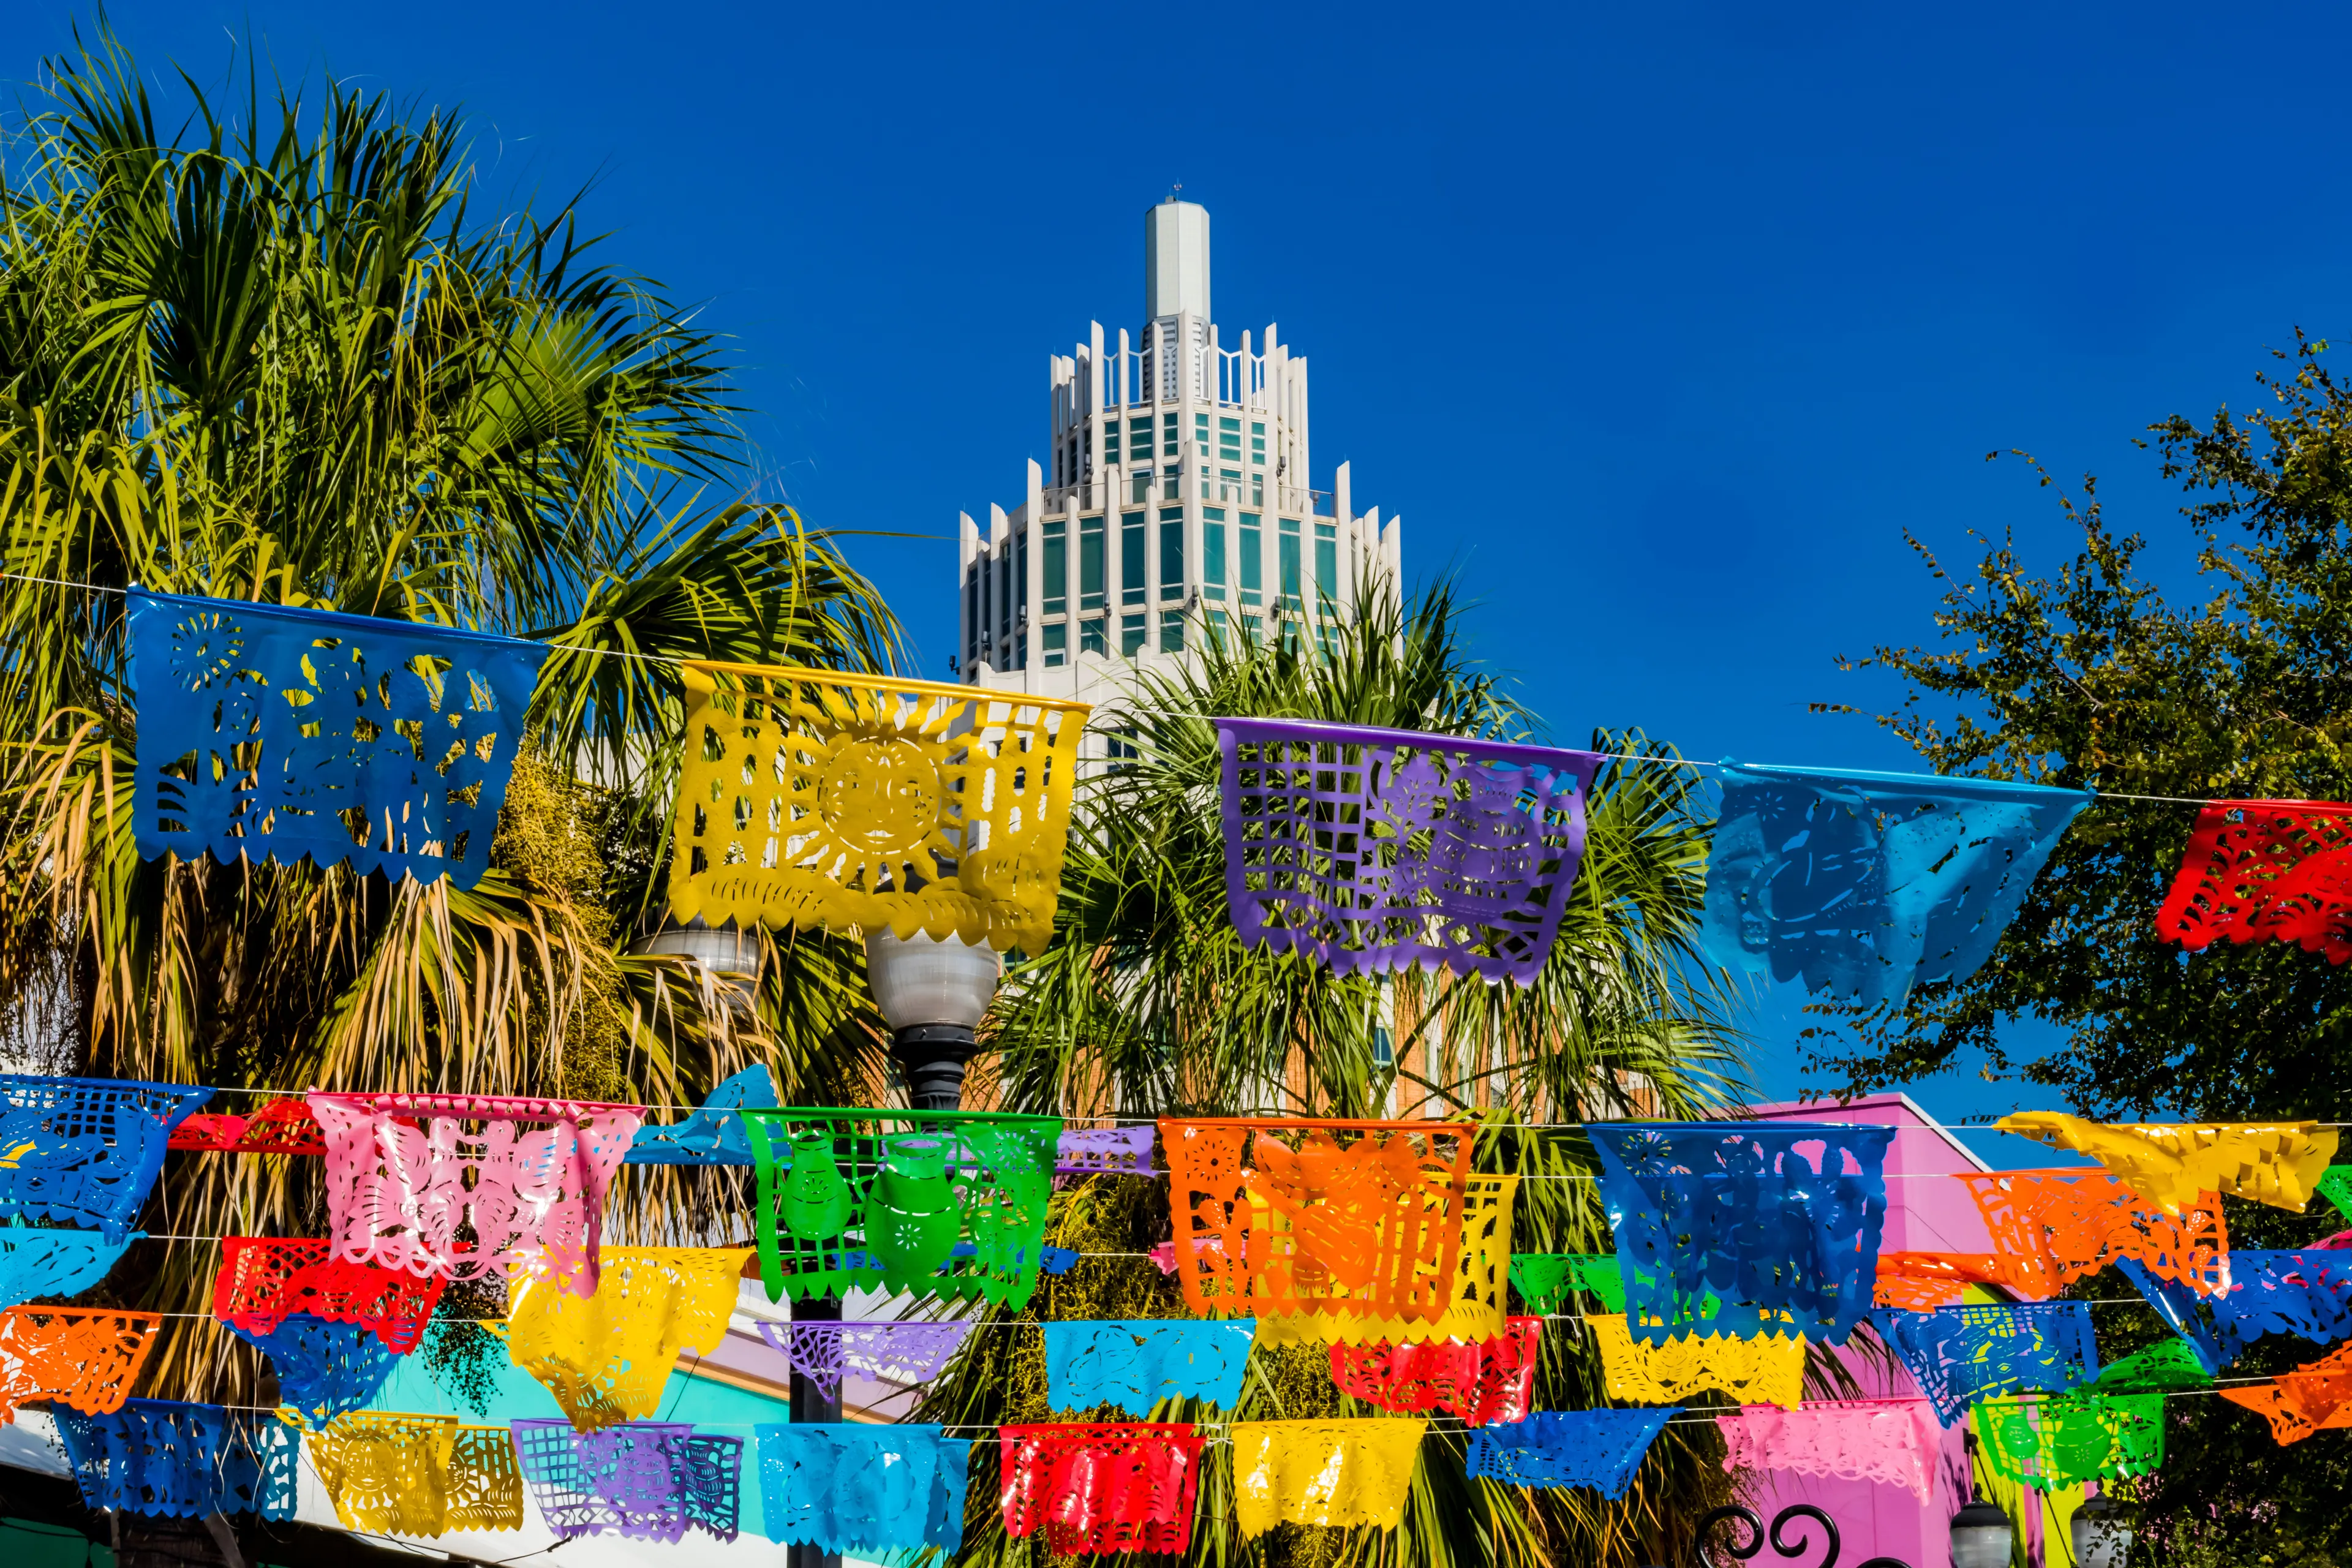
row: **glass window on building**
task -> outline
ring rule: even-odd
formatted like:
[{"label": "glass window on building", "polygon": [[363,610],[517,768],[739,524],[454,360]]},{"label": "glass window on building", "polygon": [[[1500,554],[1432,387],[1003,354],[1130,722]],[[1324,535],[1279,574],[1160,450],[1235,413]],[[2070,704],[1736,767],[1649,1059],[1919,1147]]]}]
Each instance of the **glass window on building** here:
[{"label": "glass window on building", "polygon": [[1141,503],[1150,500],[1153,476],[1149,468],[1139,468],[1132,474],[1131,493],[1128,499],[1132,503]]},{"label": "glass window on building", "polygon": [[1140,757],[1140,749],[1131,731],[1115,731],[1105,733],[1105,754],[1108,764],[1108,771],[1113,773],[1127,771],[1136,765]]},{"label": "glass window on building", "polygon": [[1120,540],[1122,605],[1139,605],[1145,603],[1147,576],[1145,513],[1140,512],[1123,512]]},{"label": "glass window on building", "polygon": [[1079,626],[1080,652],[1099,655],[1108,655],[1108,646],[1106,619],[1100,616],[1083,620]]},{"label": "glass window on building", "polygon": [[1184,512],[1179,508],[1162,508],[1160,513],[1160,595],[1163,599],[1181,599],[1185,591]]},{"label": "glass window on building", "polygon": [[1106,585],[1106,536],[1104,517],[1082,517],[1080,526],[1080,611],[1097,611],[1104,608]]},{"label": "glass window on building", "polygon": [[1106,425],[1104,452],[1107,464],[1115,466],[1118,463],[1121,452],[1119,429],[1115,420]]},{"label": "glass window on building", "polygon": [[1335,605],[1339,596],[1336,535],[1336,524],[1318,521],[1315,525],[1315,576],[1319,599]]},{"label": "glass window on building", "polygon": [[1171,411],[1164,416],[1162,436],[1163,457],[1176,457],[1181,455],[1181,436],[1180,426],[1180,416]]},{"label": "glass window on building", "polygon": [[1222,609],[1209,610],[1206,619],[1210,636],[1215,647],[1230,647],[1227,612]]},{"label": "glass window on building", "polygon": [[1044,523],[1042,605],[1041,613],[1047,616],[1059,615],[1067,612],[1067,542],[1066,520],[1049,520]]},{"label": "glass window on building", "polygon": [[1245,641],[1254,644],[1260,640],[1262,636],[1262,624],[1261,617],[1244,614],[1241,618],[1241,635]]},{"label": "glass window on building", "polygon": [[1165,653],[1181,652],[1184,646],[1184,614],[1179,610],[1165,610],[1160,613],[1159,651]]},{"label": "glass window on building", "polygon": [[1224,509],[1205,508],[1203,515],[1201,579],[1204,598],[1222,602],[1226,596],[1226,528]]},{"label": "glass window on building", "polygon": [[1283,607],[1293,614],[1304,608],[1301,594],[1301,545],[1298,519],[1285,518],[1280,520],[1278,543],[1279,571],[1279,590]]},{"label": "glass window on building", "polygon": [[1147,636],[1147,616],[1140,614],[1122,615],[1120,627],[1121,657],[1131,658],[1143,648]]},{"label": "glass window on building", "polygon": [[1260,514],[1242,511],[1239,515],[1239,571],[1240,602],[1244,608],[1257,607],[1262,604],[1263,580],[1261,544],[1262,537]]},{"label": "glass window on building", "polygon": [[1044,665],[1047,668],[1058,668],[1065,664],[1066,656],[1067,623],[1055,621],[1041,627],[1041,640]]},{"label": "glass window on building", "polygon": [[1263,466],[1265,456],[1265,423],[1253,421],[1251,428],[1251,462],[1255,465]]}]

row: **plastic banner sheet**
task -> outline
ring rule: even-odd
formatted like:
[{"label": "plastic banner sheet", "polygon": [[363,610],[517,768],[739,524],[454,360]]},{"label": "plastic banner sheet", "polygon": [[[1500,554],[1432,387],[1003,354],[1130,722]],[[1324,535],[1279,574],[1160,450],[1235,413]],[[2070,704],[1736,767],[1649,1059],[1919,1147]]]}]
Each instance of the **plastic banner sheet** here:
[{"label": "plastic banner sheet", "polygon": [[2003,1281],[2029,1297],[2044,1298],[2120,1258],[2132,1258],[2158,1277],[2176,1279],[2209,1295],[2227,1282],[2229,1241],[2221,1203],[2210,1192],[2173,1211],[2156,1205],[2109,1171],[2075,1169],[1958,1173],[1983,1215],[1996,1251],[2006,1262]]},{"label": "plastic banner sheet", "polygon": [[1057,1137],[1056,1173],[1076,1175],[1118,1174],[1151,1177],[1159,1175],[1151,1161],[1158,1130],[1150,1124],[1139,1126],[1066,1130]]},{"label": "plastic banner sheet", "polygon": [[1454,1271],[1442,1313],[1425,1322],[1347,1309],[1291,1314],[1267,1313],[1257,1318],[1257,1343],[1272,1345],[1433,1340],[1480,1341],[1503,1333],[1507,1325],[1507,1287],[1513,1212],[1520,1177],[1475,1173],[1466,1178],[1464,1190],[1464,1216]]},{"label": "plastic banner sheet", "polygon": [[1381,1409],[1417,1414],[1441,1409],[1459,1416],[1470,1426],[1524,1420],[1531,1407],[1542,1323],[1538,1317],[1510,1318],[1504,1333],[1484,1341],[1332,1345],[1330,1354],[1333,1383],[1341,1391]]},{"label": "plastic banner sheet", "polygon": [[1801,1400],[1806,1342],[1792,1333],[1741,1340],[1728,1335],[1688,1336],[1655,1344],[1633,1338],[1622,1315],[1593,1315],[1585,1320],[1600,1350],[1608,1397],[1645,1405],[1676,1404],[1703,1390],[1717,1390],[1746,1405],[1770,1404],[1793,1406]]},{"label": "plastic banner sheet", "polygon": [[2262,1384],[2231,1385],[2221,1389],[2223,1396],[2261,1415],[2270,1423],[2274,1440],[2282,1446],[2295,1443],[2319,1430],[2352,1426],[2352,1345],[2346,1345],[2326,1356]]},{"label": "plastic banner sheet", "polygon": [[300,1438],[296,1429],[266,1412],[226,1409],[221,1406],[133,1399],[115,1412],[90,1414],[68,1408],[52,1413],[86,1507],[189,1519],[213,1514],[257,1516],[276,1521],[295,1516]]},{"label": "plastic banner sheet", "polygon": [[1946,1426],[1955,1424],[1970,1405],[1987,1397],[2023,1390],[2057,1394],[2095,1381],[2100,1370],[2088,1306],[2070,1301],[2013,1304],[1968,1304],[1925,1313],[1881,1311],[1874,1316],[1879,1336],[1895,1352]]},{"label": "plastic banner sheet", "polygon": [[1039,952],[1050,940],[1086,703],[850,672],[688,663],[680,668],[688,704],[668,898],[676,920],[862,930]]},{"label": "plastic banner sheet", "polygon": [[717,1086],[701,1107],[673,1125],[640,1125],[623,1163],[639,1164],[752,1165],[754,1161],[737,1110],[744,1107],[775,1107],[779,1098],[771,1069],[762,1063],[734,1075]]},{"label": "plastic banner sheet", "polygon": [[1969,1254],[1910,1251],[1879,1254],[1874,1295],[1875,1306],[1910,1311],[1931,1311],[1942,1307],[1962,1304],[1969,1286],[1997,1285],[2027,1298],[2046,1296],[2045,1271],[2038,1260],[2013,1259],[1998,1254]]},{"label": "plastic banner sheet", "polygon": [[772,1300],[865,1289],[987,1301],[1019,1310],[1031,1300],[1041,1265],[1059,1119],[997,1113],[949,1113],[795,1108],[741,1111],[757,1166],[760,1201],[754,1218],[763,1281]]},{"label": "plastic banner sheet", "polygon": [[1001,1513],[1008,1537],[1040,1537],[1045,1551],[1056,1556],[1087,1556],[1138,1552],[1183,1554],[1191,1544],[1203,1438],[1189,1425],[1007,1426],[1001,1430]]},{"label": "plastic banner sheet", "polygon": [[1234,1451],[1234,1518],[1244,1538],[1254,1538],[1283,1522],[1344,1528],[1365,1526],[1391,1531],[1399,1524],[1427,1423],[1417,1417],[1356,1421],[1236,1422],[1228,1430]]},{"label": "plastic banner sheet", "polygon": [[1534,1413],[1524,1422],[1482,1428],[1471,1434],[1467,1458],[1468,1478],[1523,1486],[1552,1488],[1588,1487],[1612,1499],[1622,1496],[1631,1485],[1658,1432],[1680,1409],[1649,1410],[1601,1409]]},{"label": "plastic banner sheet", "polygon": [[578,1430],[585,1432],[657,1415],[664,1390],[681,1353],[714,1352],[725,1339],[749,1248],[603,1248],[599,1289],[585,1300],[555,1283],[522,1276],[510,1285],[506,1342],[511,1361],[547,1388]]},{"label": "plastic banner sheet", "polygon": [[2232,1363],[2250,1342],[2265,1334],[2294,1334],[2325,1345],[2352,1337],[2352,1254],[2317,1250],[2288,1251],[2240,1248],[2231,1253],[2231,1288],[2209,1299],[2174,1281],[2155,1277],[2132,1259],[2120,1261],[2119,1268],[2181,1338],[2210,1374]]},{"label": "plastic banner sheet", "polygon": [[306,1101],[298,1098],[269,1101],[250,1116],[226,1112],[201,1112],[186,1116],[172,1131],[167,1144],[171,1150],[260,1154],[324,1155],[324,1139]]},{"label": "plastic banner sheet", "polygon": [[12,1306],[43,1297],[74,1295],[104,1279],[130,1242],[145,1235],[134,1230],[118,1241],[109,1241],[99,1232],[21,1226],[0,1226],[0,1303]]},{"label": "plastic banner sheet", "polygon": [[172,1129],[210,1097],[212,1089],[160,1083],[0,1074],[0,1221],[95,1229],[114,1244],[125,1241],[160,1172]]},{"label": "plastic banner sheet", "polygon": [[2161,1341],[2104,1365],[2093,1387],[2102,1393],[2137,1393],[2179,1390],[2210,1386],[2213,1379],[2200,1363],[2194,1350],[2186,1342],[2177,1338]]},{"label": "plastic banner sheet", "polygon": [[1765,1121],[1761,1122],[1597,1123],[1587,1128],[1598,1160],[1600,1194],[1615,1232],[1629,1329],[1653,1343],[1692,1333],[1727,1332],[1745,1337],[1787,1331],[1840,1344],[1871,1310],[1886,1198],[1883,1164],[1895,1130],[1886,1126]]},{"label": "plastic banner sheet", "polygon": [[266,1353],[276,1373],[281,1405],[304,1426],[314,1429],[373,1402],[391,1374],[397,1356],[364,1325],[299,1316],[289,1319],[267,1334],[257,1334],[232,1323],[229,1331]]},{"label": "plastic banner sheet", "polygon": [[[1344,1315],[1366,1322],[1370,1338],[1416,1339],[1453,1304],[1458,1282],[1475,1128],[1431,1121],[1166,1121],[1160,1125],[1169,1161],[1179,1279],[1188,1308],[1201,1316]],[[1378,1325],[1390,1321],[1405,1326],[1385,1332]]]},{"label": "plastic banner sheet", "polygon": [[450,1531],[513,1531],[522,1524],[523,1487],[509,1427],[463,1426],[455,1415],[354,1411],[310,1436],[308,1457],[345,1529],[432,1538]]},{"label": "plastic banner sheet", "polygon": [[2315,1191],[2326,1198],[2345,1219],[2352,1221],[2352,1165],[2330,1164],[2315,1184]]},{"label": "plastic banner sheet", "polygon": [[1049,1406],[1055,1410],[1090,1410],[1108,1404],[1140,1416],[1164,1400],[1192,1398],[1229,1409],[1239,1402],[1256,1323],[1244,1321],[1124,1320],[1049,1321],[1043,1324]]},{"label": "plastic banner sheet", "polygon": [[158,1313],[126,1310],[54,1307],[17,1307],[0,1313],[0,1426],[12,1423],[19,1405],[37,1400],[54,1400],[88,1414],[107,1414],[121,1408],[155,1341],[163,1321]]},{"label": "plastic banner sheet", "polygon": [[1228,895],[1233,921],[1245,945],[1307,955],[1341,974],[1441,966],[1489,980],[1531,984],[1549,956],[1584,848],[1585,797],[1601,759],[1596,753],[1305,721],[1219,718]]},{"label": "plastic banner sheet", "polygon": [[2197,1206],[2211,1194],[2231,1194],[2301,1213],[2337,1148],[2338,1131],[2311,1121],[2267,1124],[2102,1124],[2058,1112],[2024,1112],[2003,1117],[1996,1125],[2001,1130],[2087,1154],[2151,1203],[2174,1215]]},{"label": "plastic banner sheet", "polygon": [[732,1542],[739,1532],[742,1437],[696,1434],[689,1423],[635,1422],[579,1434],[563,1419],[523,1419],[510,1423],[518,1466],[550,1531],[563,1539],[607,1533],[667,1543],[679,1542],[688,1528],[698,1528],[723,1542]]},{"label": "plastic banner sheet", "polygon": [[904,1386],[919,1386],[936,1379],[967,1340],[976,1322],[969,1319],[921,1322],[850,1323],[822,1321],[781,1324],[761,1321],[758,1330],[772,1350],[786,1357],[793,1371],[810,1380],[833,1400],[846,1371]]},{"label": "plastic banner sheet", "polygon": [[232,600],[185,597],[132,590],[130,595],[131,680],[141,702],[133,828],[140,855],[295,865],[307,858],[321,869],[348,860],[357,871],[473,886],[482,876],[545,647],[430,625]]},{"label": "plastic banner sheet", "polygon": [[1784,1471],[1816,1478],[1869,1481],[1906,1489],[1924,1506],[1929,1500],[1940,1452],[1941,1434],[1931,1409],[1919,1400],[1849,1401],[1786,1409],[1758,1405],[1714,1416],[1727,1445],[1724,1470]]},{"label": "plastic banner sheet", "polygon": [[505,1276],[519,1266],[567,1279],[574,1294],[591,1297],[597,1288],[597,1243],[605,1192],[642,1120],[641,1107],[470,1095],[312,1093],[308,1100],[328,1142],[325,1187],[336,1257],[458,1280]]},{"label": "plastic banner sheet", "polygon": [[2201,805],[2172,889],[2155,919],[2158,937],[2199,952],[2221,938],[2241,944],[2268,940],[2294,943],[2339,965],[2352,957],[2352,805],[2330,802],[2223,800]]},{"label": "plastic banner sheet", "polygon": [[937,1425],[906,1424],[881,1426],[814,1425],[761,1425],[755,1429],[765,1532],[774,1542],[814,1545],[826,1552],[869,1552],[938,1548],[951,1553],[961,1547],[971,1450],[970,1440],[949,1436]]},{"label": "plastic banner sheet", "polygon": [[1801,978],[1809,990],[1874,1005],[1902,998],[1915,984],[1969,978],[1988,958],[2069,823],[2091,800],[2089,793],[1976,778],[1760,766],[1726,762],[1721,768],[1724,800],[1711,844],[1703,931],[1709,954],[1728,971],[1782,981]]},{"label": "plastic banner sheet", "polygon": [[398,1355],[416,1348],[447,1281],[439,1276],[422,1279],[405,1270],[343,1260],[332,1256],[332,1244],[323,1239],[223,1237],[223,1263],[215,1277],[212,1310],[216,1318],[257,1336],[268,1336],[289,1319],[301,1316],[362,1325]]},{"label": "plastic banner sheet", "polygon": [[2165,1396],[2162,1393],[2116,1394],[2084,1391],[2033,1399],[1996,1398],[1979,1404],[1972,1412],[1978,1451],[2000,1475],[2048,1493],[2081,1483],[2148,1474],[2161,1466],[2164,1453]]}]

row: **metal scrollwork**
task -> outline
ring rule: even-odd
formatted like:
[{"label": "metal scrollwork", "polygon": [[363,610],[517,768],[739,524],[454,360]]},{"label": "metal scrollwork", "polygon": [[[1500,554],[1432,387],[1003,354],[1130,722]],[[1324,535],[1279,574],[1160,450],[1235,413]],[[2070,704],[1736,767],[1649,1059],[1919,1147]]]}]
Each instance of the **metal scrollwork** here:
[{"label": "metal scrollwork", "polygon": [[[1744,1507],[1733,1506],[1717,1509],[1704,1516],[1697,1526],[1694,1552],[1697,1568],[1734,1568],[1757,1557],[1768,1541],[1776,1555],[1785,1559],[1801,1559],[1820,1544],[1822,1556],[1811,1568],[1837,1568],[1843,1543],[1839,1530],[1828,1513],[1814,1505],[1800,1503],[1784,1508],[1773,1518],[1769,1531],[1758,1514]],[[1857,1568],[1909,1568],[1908,1564],[1892,1557],[1877,1556],[1860,1563]],[[1717,1525],[1735,1521],[1745,1529],[1736,1531],[1730,1540],[1719,1543],[1715,1539]],[[1734,1560],[1727,1563],[1715,1554],[1718,1544]]]}]

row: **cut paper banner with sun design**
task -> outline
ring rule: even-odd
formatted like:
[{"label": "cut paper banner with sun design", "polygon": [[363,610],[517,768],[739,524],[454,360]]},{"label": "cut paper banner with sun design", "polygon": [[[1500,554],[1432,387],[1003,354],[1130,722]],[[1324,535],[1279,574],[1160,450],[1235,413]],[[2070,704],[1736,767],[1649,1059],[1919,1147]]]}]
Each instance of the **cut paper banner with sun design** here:
[{"label": "cut paper banner with sun design", "polygon": [[141,702],[133,832],[142,857],[211,855],[218,862],[350,864],[357,870],[472,886],[482,877],[544,647],[517,640],[386,618],[134,591],[129,595],[132,682]]},{"label": "cut paper banner with sun design", "polygon": [[461,1426],[455,1415],[384,1412],[353,1412],[310,1437],[307,1455],[345,1529],[429,1537],[455,1530],[517,1531],[522,1524],[523,1487],[509,1427]]},{"label": "cut paper banner with sun design", "polygon": [[1040,952],[1050,937],[1086,703],[835,671],[688,663],[681,670],[688,701],[668,892],[675,919],[806,928],[823,925]]},{"label": "cut paper banner with sun design", "polygon": [[2243,944],[2265,941],[2293,942],[2339,965],[2352,959],[2352,804],[2311,801],[2218,800],[2201,805],[2173,887],[2155,919],[2158,937],[2200,952],[2220,939]]},{"label": "cut paper banner with sun design", "polygon": [[1735,973],[1785,981],[1801,978],[1810,991],[1875,1005],[1902,998],[1915,984],[1968,978],[1988,958],[2066,827],[2092,798],[2084,792],[1975,778],[1796,769],[1724,763],[1724,800],[1711,845],[1704,926],[1706,945],[1716,962]]},{"label": "cut paper banner with sun design", "polygon": [[1586,795],[1601,759],[1597,754],[1411,731],[1297,721],[1219,718],[1229,909],[1244,944],[1308,955],[1339,973],[1444,967],[1493,980],[1530,984],[1548,960],[1584,850]]}]

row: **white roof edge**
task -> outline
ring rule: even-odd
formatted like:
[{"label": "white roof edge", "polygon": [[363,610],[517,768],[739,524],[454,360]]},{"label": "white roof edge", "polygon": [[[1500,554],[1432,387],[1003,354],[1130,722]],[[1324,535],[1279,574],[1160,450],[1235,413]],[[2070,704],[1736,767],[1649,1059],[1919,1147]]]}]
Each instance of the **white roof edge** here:
[{"label": "white roof edge", "polygon": [[1905,1092],[1896,1089],[1894,1097],[1948,1144],[1979,1170],[1989,1171],[1995,1170],[1977,1152],[1954,1134],[1952,1131],[1928,1113]]}]

